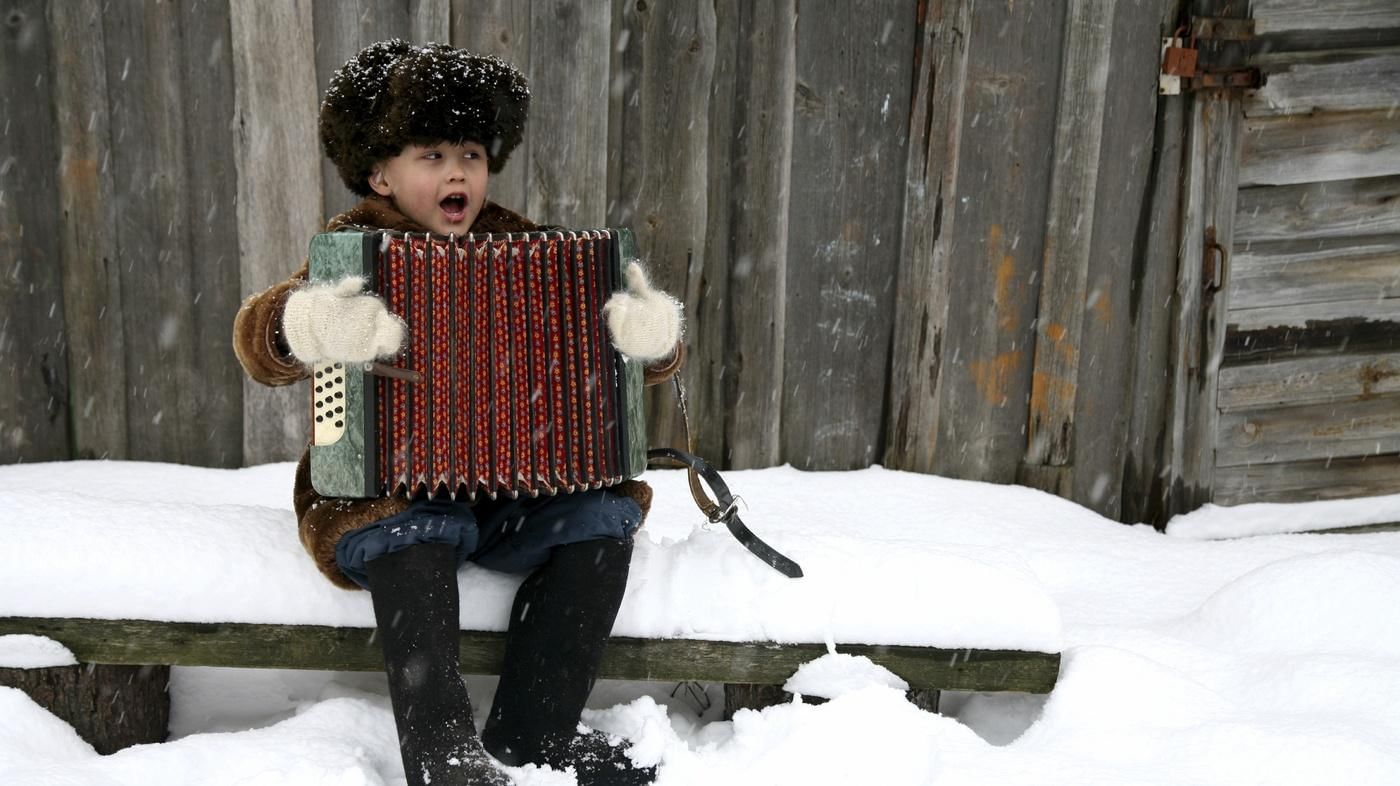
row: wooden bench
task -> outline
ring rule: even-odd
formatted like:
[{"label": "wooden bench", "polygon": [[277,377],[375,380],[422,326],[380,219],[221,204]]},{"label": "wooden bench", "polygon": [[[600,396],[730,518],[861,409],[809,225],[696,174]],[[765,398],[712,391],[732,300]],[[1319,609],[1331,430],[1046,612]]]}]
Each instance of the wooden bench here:
[{"label": "wooden bench", "polygon": [[[383,659],[372,628],[266,624],[206,623],[0,616],[0,635],[27,634],[44,636],[64,644],[81,663],[127,666],[194,666],[352,671],[381,671]],[[824,643],[781,643],[613,637],[605,653],[600,678],[643,681],[688,681],[725,683],[728,687],[782,685],[802,664],[827,653]],[[913,691],[966,691],[1047,693],[1056,685],[1061,657],[1056,653],[879,645],[837,644],[841,653],[866,656],[907,681]],[[498,674],[504,652],[504,633],[465,631],[461,635],[461,671],[470,674]],[[753,706],[752,699],[725,703]]]}]

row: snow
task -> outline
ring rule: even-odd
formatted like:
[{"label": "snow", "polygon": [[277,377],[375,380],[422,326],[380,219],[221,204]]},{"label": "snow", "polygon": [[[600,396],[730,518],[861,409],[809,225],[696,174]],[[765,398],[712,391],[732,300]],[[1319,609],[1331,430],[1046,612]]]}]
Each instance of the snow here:
[{"label": "snow", "polygon": [[[701,527],[680,472],[650,472],[657,501],[641,539],[617,634],[624,635],[764,638],[834,643],[836,651],[805,665],[787,686],[801,695],[790,703],[721,720],[719,686],[600,682],[582,721],[619,737],[637,762],[662,764],[659,784],[1239,784],[1400,784],[1400,564],[1400,533],[1244,535],[1264,521],[1281,532],[1377,522],[1394,499],[1208,509],[1173,520],[1171,535],[1108,521],[1072,503],[1028,489],[874,469],[810,474],[782,467],[725,474],[730,487],[746,499],[742,517],[760,536],[802,564],[807,578],[788,581],[746,552],[723,530]],[[368,596],[335,589],[320,578],[296,542],[290,506],[291,464],[222,471],[129,461],[0,467],[0,532],[11,547],[0,553],[0,613],[370,625]],[[14,689],[0,689],[0,783],[102,786],[133,784],[403,784],[382,675],[176,668],[172,677],[172,741],[99,757],[65,725]],[[842,643],[859,642],[1062,650],[1061,678],[1051,695],[944,694],[941,716],[918,709],[883,669],[840,652]],[[498,630],[517,580],[468,567],[461,576],[466,626]],[[528,767],[510,771],[518,784],[571,785],[572,775]],[[489,707],[494,680],[469,679],[479,722]]]},{"label": "snow", "polygon": [[1207,504],[1196,510],[1173,517],[1167,527],[1167,534],[1184,538],[1209,539],[1323,530],[1365,525],[1400,523],[1400,494],[1370,497],[1285,504],[1271,503],[1255,503],[1229,507]]},{"label": "snow", "polygon": [[783,690],[794,695],[814,696],[829,699],[872,686],[882,686],[902,692],[908,691],[910,687],[906,681],[864,656],[856,656],[835,652],[830,653],[803,664],[798,669],[783,685]]},{"label": "snow", "polygon": [[[803,474],[782,467],[754,477],[766,490],[742,516],[761,536],[802,564],[807,576],[797,582],[776,573],[739,546],[725,528],[702,529],[689,495],[679,486],[659,500],[634,557],[627,594],[613,633],[622,636],[792,642],[848,642],[1059,651],[1060,622],[1056,606],[1020,555],[998,548],[942,541],[936,528],[910,532],[893,516],[873,520],[859,472],[832,477],[844,498],[827,502],[811,497]],[[300,547],[290,506],[291,464],[243,470],[206,470],[149,463],[74,462],[0,467],[0,508],[10,512],[0,529],[20,528],[29,551],[47,555],[41,562],[15,550],[0,553],[0,615],[50,616],[374,626],[368,595],[337,589],[322,578]],[[467,566],[460,574],[463,628],[502,631],[519,579]],[[967,587],[986,587],[974,603],[930,603],[920,615],[909,615],[891,598],[946,598],[962,594]],[[161,571],[150,570],[149,557],[162,554]],[[667,482],[684,477],[679,473],[660,473]]]},{"label": "snow", "polygon": [[24,634],[0,636],[0,668],[30,669],[78,665],[74,654],[61,644],[45,637]]}]

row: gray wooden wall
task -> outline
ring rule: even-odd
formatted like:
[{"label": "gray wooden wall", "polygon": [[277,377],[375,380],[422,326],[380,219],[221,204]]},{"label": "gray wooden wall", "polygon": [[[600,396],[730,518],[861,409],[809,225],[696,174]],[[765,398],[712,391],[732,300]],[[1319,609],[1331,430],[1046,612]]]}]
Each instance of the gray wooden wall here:
[{"label": "gray wooden wall", "polygon": [[1298,0],[1255,0],[1254,9],[1260,46],[1252,61],[1268,73],[1268,85],[1246,100],[1224,363],[1220,376],[1215,495],[1221,502],[1282,501],[1400,492],[1400,233],[1400,4],[1389,0],[1356,0],[1316,5]]},{"label": "gray wooden wall", "polygon": [[[1192,488],[1173,437],[1193,399],[1171,389],[1195,370],[1181,369],[1182,269],[1181,192],[1193,98],[1156,96],[1159,37],[1177,22],[1181,1],[858,0],[833,4],[742,0],[357,0],[187,0],[182,3],[0,0],[0,364],[11,382],[0,395],[0,462],[103,456],[229,466],[295,458],[306,442],[305,389],[267,390],[244,381],[227,341],[240,298],[287,277],[299,264],[311,233],[353,201],[320,155],[314,132],[318,99],[331,72],[366,43],[392,36],[447,42],[504,56],[530,76],[534,101],[527,141],[490,185],[494,200],[552,224],[632,226],[659,283],[685,300],[691,351],[685,375],[700,452],[733,467],[859,468],[875,464],[957,477],[1036,485],[1127,520],[1159,519],[1173,493]],[[681,442],[674,405],[665,389],[652,402],[654,444]]]}]

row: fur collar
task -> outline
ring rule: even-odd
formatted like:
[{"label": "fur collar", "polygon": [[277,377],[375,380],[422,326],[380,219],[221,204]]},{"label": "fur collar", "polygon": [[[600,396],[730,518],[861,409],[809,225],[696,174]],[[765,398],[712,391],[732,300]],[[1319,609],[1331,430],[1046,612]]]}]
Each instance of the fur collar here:
[{"label": "fur collar", "polygon": [[[359,204],[336,216],[328,223],[326,231],[331,232],[345,226],[355,225],[396,231],[421,233],[428,231],[400,211],[388,198],[373,195],[363,199]],[[489,201],[483,207],[470,229],[474,233],[520,232],[537,230],[539,226],[525,217]]]}]

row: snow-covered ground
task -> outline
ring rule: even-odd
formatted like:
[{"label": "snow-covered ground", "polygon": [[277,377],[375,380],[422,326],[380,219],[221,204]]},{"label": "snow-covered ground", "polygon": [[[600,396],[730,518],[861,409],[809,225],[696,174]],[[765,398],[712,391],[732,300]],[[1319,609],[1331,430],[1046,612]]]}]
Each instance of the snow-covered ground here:
[{"label": "snow-covered ground", "polygon": [[[833,697],[821,705],[799,701],[721,721],[718,686],[601,683],[585,722],[626,738],[636,759],[661,763],[660,784],[1400,784],[1400,534],[1264,534],[1400,520],[1400,499],[1206,509],[1174,521],[1167,535],[1111,522],[1069,502],[1036,491],[882,470],[813,474],[777,468],[725,474],[746,503],[744,518],[760,535],[802,564],[808,576],[793,582],[760,564],[721,529],[701,528],[679,472],[650,472],[658,500],[638,549],[617,634],[835,642],[871,642],[1062,650],[1061,681],[1051,695],[947,695],[942,716],[907,703],[896,678],[860,659],[829,656],[806,666],[789,686],[798,693]],[[289,500],[291,464],[224,471],[127,461],[0,466],[0,615],[56,615],[370,625],[368,596],[336,590],[320,578],[297,546]],[[382,677],[377,674],[175,669],[171,741],[99,757],[68,727],[14,689],[0,689],[0,784],[73,786],[227,784],[402,784],[403,778]],[[499,630],[517,580],[468,567],[461,575],[464,627]],[[0,666],[32,666],[66,657],[45,640],[0,640]],[[528,768],[511,772],[519,784],[572,784],[569,774]],[[489,707],[492,679],[469,679],[479,717]]]}]

